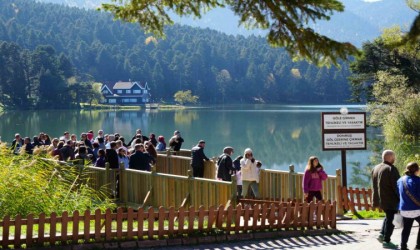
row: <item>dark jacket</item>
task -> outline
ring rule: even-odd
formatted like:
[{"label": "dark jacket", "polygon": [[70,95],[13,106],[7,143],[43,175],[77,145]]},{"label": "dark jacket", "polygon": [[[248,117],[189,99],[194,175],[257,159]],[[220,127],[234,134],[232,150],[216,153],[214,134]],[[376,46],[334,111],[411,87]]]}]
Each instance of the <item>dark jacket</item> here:
[{"label": "dark jacket", "polygon": [[224,181],[232,181],[231,176],[234,172],[236,170],[233,164],[231,157],[227,154],[222,154],[219,158],[217,163],[218,167],[217,174],[217,178],[219,178],[223,180]]},{"label": "dark jacket", "polygon": [[64,161],[73,160],[75,159],[75,155],[74,150],[71,146],[67,145],[64,145],[60,150],[60,160]]},{"label": "dark jacket", "polygon": [[172,150],[176,151],[180,151],[182,144],[184,141],[184,139],[180,136],[174,136],[170,139],[169,143],[169,147],[170,146]]},{"label": "dark jacket", "polygon": [[97,158],[95,163],[95,167],[105,167],[105,161],[106,163],[105,157],[102,156]]},{"label": "dark jacket", "polygon": [[91,141],[87,139],[86,139],[83,141],[86,147],[90,149],[94,148],[93,147]]},{"label": "dark jacket", "polygon": [[19,153],[15,151],[17,151],[22,147],[24,143],[23,139],[20,139],[18,142],[15,138],[12,142],[10,149],[15,153]]},{"label": "dark jacket", "polygon": [[119,167],[118,155],[115,149],[106,149],[106,162],[110,163],[109,164],[109,168],[114,169],[118,169]]},{"label": "dark jacket", "polygon": [[133,155],[130,156],[129,163],[129,169],[133,169],[146,171],[150,171],[150,164],[152,160],[152,158],[148,153],[144,153],[140,151],[136,151]]},{"label": "dark jacket", "polygon": [[397,210],[399,203],[399,194],[397,186],[397,182],[400,177],[400,175],[396,167],[386,161],[374,167],[372,171],[372,178],[373,200],[373,207],[379,207],[384,210]]},{"label": "dark jacket", "polygon": [[29,144],[25,144],[25,152],[28,154],[33,154],[33,151],[34,147],[30,142]]},{"label": "dark jacket", "polygon": [[200,147],[197,145],[191,149],[192,157],[191,162],[191,166],[194,168],[204,168],[204,160],[208,161],[209,160],[204,153],[204,149],[201,147]]}]

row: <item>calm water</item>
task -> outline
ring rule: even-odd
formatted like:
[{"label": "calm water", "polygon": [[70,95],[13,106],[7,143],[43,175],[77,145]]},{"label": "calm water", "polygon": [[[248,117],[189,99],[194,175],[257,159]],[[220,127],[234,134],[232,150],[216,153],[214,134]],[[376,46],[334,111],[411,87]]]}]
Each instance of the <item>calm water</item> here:
[{"label": "calm water", "polygon": [[[341,167],[340,151],[322,151],[320,113],[324,111],[338,111],[341,106],[292,106],[270,105],[247,105],[245,106],[229,106],[170,111],[81,111],[77,110],[61,111],[54,110],[32,111],[22,111],[10,112],[1,114],[0,127],[0,135],[3,141],[11,142],[15,132],[31,137],[42,131],[47,133],[52,137],[59,137],[66,130],[77,135],[91,129],[95,131],[102,129],[107,133],[118,132],[126,138],[131,138],[137,128],[141,128],[144,134],[154,133],[158,135],[164,135],[168,141],[174,130],[180,130],[185,141],[183,148],[190,148],[202,138],[206,141],[205,153],[210,157],[220,155],[224,146],[230,145],[235,148],[235,156],[242,153],[246,147],[252,148],[255,156],[263,162],[264,168],[272,169],[287,170],[290,164],[294,164],[297,171],[302,172],[309,156],[317,155],[329,174],[335,174],[335,169]],[[348,165],[352,162],[360,162],[363,167],[369,163],[369,157],[373,155],[369,144],[367,151],[348,151],[347,156]],[[379,132],[368,128],[368,139],[374,138]],[[356,106],[347,106],[352,111],[361,111],[364,107]],[[348,166],[349,177],[353,169]]]}]

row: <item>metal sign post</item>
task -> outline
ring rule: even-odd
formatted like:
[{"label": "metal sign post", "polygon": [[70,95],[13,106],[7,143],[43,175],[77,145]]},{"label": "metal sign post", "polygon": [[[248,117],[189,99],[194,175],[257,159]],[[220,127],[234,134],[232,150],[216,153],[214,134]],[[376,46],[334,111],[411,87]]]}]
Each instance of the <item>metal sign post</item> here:
[{"label": "metal sign post", "polygon": [[346,151],[347,150],[365,150],[367,145],[366,140],[366,112],[350,112],[349,114],[345,108],[344,112],[322,112],[322,146],[324,151],[329,150],[341,150],[342,178],[342,185],[347,187]]}]

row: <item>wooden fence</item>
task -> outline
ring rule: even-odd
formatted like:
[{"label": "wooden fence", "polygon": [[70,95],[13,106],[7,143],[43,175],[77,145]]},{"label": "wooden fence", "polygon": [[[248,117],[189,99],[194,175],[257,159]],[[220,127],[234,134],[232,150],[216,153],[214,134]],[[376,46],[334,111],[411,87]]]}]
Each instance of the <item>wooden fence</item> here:
[{"label": "wooden fence", "polygon": [[102,213],[99,209],[92,212],[88,210],[82,213],[76,211],[71,214],[64,212],[60,215],[53,213],[48,216],[41,214],[36,218],[32,213],[25,218],[19,216],[12,218],[6,215],[0,223],[1,234],[0,243],[3,249],[11,247],[20,248],[24,243],[26,247],[64,244],[76,244],[81,241],[88,243],[93,241],[97,242],[129,240],[162,239],[166,237],[181,237],[185,234],[191,235],[202,232],[231,234],[236,233],[246,233],[252,231],[271,230],[276,231],[293,229],[298,230],[312,229],[315,227],[319,229],[336,228],[335,204],[318,202],[318,204],[285,203],[278,206],[266,204],[242,207],[241,205],[224,207],[210,207],[206,209],[202,206],[197,210],[192,207],[187,209],[181,207],[178,211],[172,207],[168,209],[161,207],[157,210],[152,207],[147,209],[139,208],[137,212],[130,208],[125,213],[121,207],[114,213],[109,209]]},{"label": "wooden fence", "polygon": [[[188,170],[192,170],[191,165],[191,153],[189,157],[185,156],[174,155],[158,154],[156,165],[156,171],[159,173],[163,173],[175,175],[188,176]],[[216,179],[216,165],[214,161],[204,161],[204,178],[211,179]]]},{"label": "wooden fence", "polygon": [[[285,171],[273,170],[262,169],[260,172],[259,191],[261,196],[265,199],[296,199],[302,201],[304,197],[302,182],[303,182],[303,173],[298,173],[294,172],[294,167],[292,164],[289,168],[289,172]],[[323,183],[323,187],[322,191],[324,200],[336,200],[337,194],[337,188],[341,183],[341,170],[336,170],[337,176],[333,176],[329,175],[327,180]]]},{"label": "wooden fence", "polygon": [[355,213],[359,210],[367,210],[365,211],[376,210],[373,208],[372,195],[372,190],[363,188],[362,189],[349,187],[350,188],[338,186],[338,190],[340,191],[340,195],[337,199],[337,207]]},{"label": "wooden fence", "polygon": [[[115,194],[117,186],[119,189],[119,195],[118,199],[120,203],[133,207],[145,206],[164,207],[187,207],[191,205],[197,207],[203,205],[206,209],[211,206],[226,205],[236,201],[236,181],[232,182],[228,182],[202,178],[193,178],[189,170],[189,176],[185,176],[157,173],[154,166],[151,172],[120,168],[116,169],[88,167],[87,172],[91,178],[89,182],[91,186],[97,188],[103,186],[109,187],[108,194]],[[117,185],[116,179],[120,180]]]},{"label": "wooden fence", "polygon": [[[261,196],[265,199],[294,199],[303,200],[304,197],[302,184],[303,178],[303,173],[296,173],[292,164],[287,171],[261,169],[260,173],[259,190]],[[157,157],[156,171],[159,173],[163,173],[186,176],[191,169],[190,165],[191,157],[168,155],[162,154]],[[324,200],[336,200],[338,195],[337,188],[341,183],[341,170],[336,170],[336,176],[329,175],[327,180],[323,184],[323,188],[322,192]],[[205,171],[204,178],[211,179],[215,179],[217,169],[216,164],[212,161],[207,161],[205,164]]]}]

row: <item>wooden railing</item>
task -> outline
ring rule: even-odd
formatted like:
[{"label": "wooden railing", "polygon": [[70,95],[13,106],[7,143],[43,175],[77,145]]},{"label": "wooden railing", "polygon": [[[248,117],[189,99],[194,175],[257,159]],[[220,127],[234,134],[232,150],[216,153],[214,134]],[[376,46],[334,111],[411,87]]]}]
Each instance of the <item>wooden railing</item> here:
[{"label": "wooden railing", "polygon": [[[105,186],[109,187],[108,194],[116,194],[116,188],[119,187],[119,195],[118,199],[120,203],[133,207],[145,206],[145,205],[157,207],[161,206],[166,207],[187,207],[191,205],[198,207],[202,205],[206,208],[213,206],[224,205],[236,202],[236,181],[232,182],[228,182],[202,178],[193,178],[190,169],[188,173],[190,176],[185,176],[157,173],[154,166],[151,172],[120,168],[121,169],[113,169],[88,167],[87,171],[91,177],[90,183],[94,187],[98,187]],[[115,181],[119,179],[118,185]]]},{"label": "wooden railing", "polygon": [[86,243],[95,242],[130,240],[136,239],[140,242],[144,240],[163,239],[169,237],[182,237],[186,234],[190,235],[204,232],[211,233],[218,230],[226,234],[244,233],[256,231],[268,230],[277,231],[295,229],[303,230],[316,228],[321,229],[336,228],[335,203],[321,203],[316,204],[285,203],[278,206],[262,204],[263,205],[246,206],[210,207],[206,209],[202,206],[197,209],[193,207],[186,209],[181,207],[178,211],[172,207],[168,209],[161,207],[157,209],[151,207],[147,209],[139,208],[137,212],[130,208],[125,213],[121,207],[114,213],[108,209],[103,214],[100,210],[80,212],[76,211],[71,214],[64,212],[60,215],[53,213],[49,215],[41,214],[35,217],[32,213],[25,218],[18,216],[16,218],[4,217],[0,224],[1,232],[0,244],[4,250],[9,247],[20,248],[24,243],[27,247],[48,245],[56,247],[60,244],[76,244],[81,240]]},{"label": "wooden railing", "polygon": [[[159,173],[163,173],[175,175],[187,176],[189,170],[192,170],[191,165],[191,157],[182,156],[174,155],[158,154],[156,165],[156,171]],[[204,162],[204,178],[211,179],[216,179],[216,165],[214,161],[210,160]]]},{"label": "wooden railing", "polygon": [[[351,187],[348,188],[339,186],[340,194],[337,200],[337,206],[348,211],[355,213],[359,210],[367,210],[365,211],[376,210],[373,208],[372,195],[372,190],[370,189],[360,188],[362,189],[356,188],[354,189]],[[382,211],[381,209],[378,210]]]},{"label": "wooden railing", "polygon": [[[285,171],[273,170],[262,169],[260,172],[259,189],[260,194],[262,198],[275,199],[296,199],[302,201],[304,197],[303,188],[302,181],[303,183],[303,173],[298,173],[294,172],[294,167],[292,164],[289,168],[289,172]],[[341,181],[340,177],[341,175],[341,170],[336,170],[337,176],[333,176],[329,175],[327,180],[323,183],[323,187],[322,192],[324,200],[329,200],[333,201],[336,200],[337,194],[337,188]]]},{"label": "wooden railing", "polygon": [[[304,195],[302,183],[303,179],[303,173],[296,173],[292,164],[287,171],[261,169],[260,174],[259,191],[262,198],[273,199],[294,199],[303,200]],[[190,165],[191,157],[189,157],[174,155],[160,154],[157,159],[156,170],[159,173],[165,173],[169,174],[187,176],[189,170],[192,170]],[[338,194],[337,189],[338,185],[341,185],[341,170],[336,171],[336,176],[329,175],[327,180],[323,183],[323,187],[322,191],[324,200],[336,200]],[[204,171],[205,169],[204,178],[215,179],[217,168],[214,161],[206,161]]]}]

